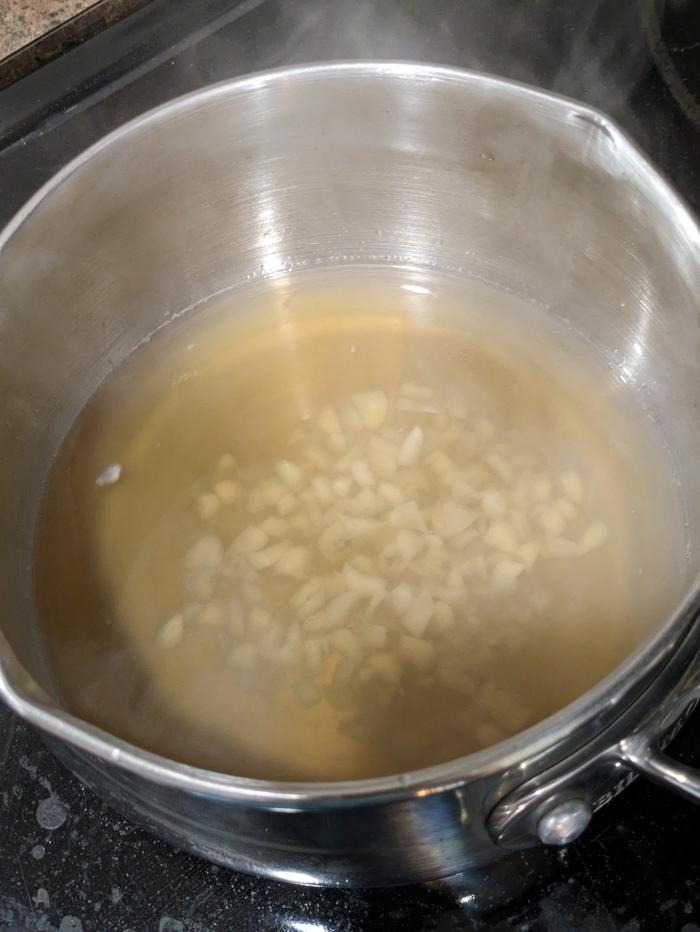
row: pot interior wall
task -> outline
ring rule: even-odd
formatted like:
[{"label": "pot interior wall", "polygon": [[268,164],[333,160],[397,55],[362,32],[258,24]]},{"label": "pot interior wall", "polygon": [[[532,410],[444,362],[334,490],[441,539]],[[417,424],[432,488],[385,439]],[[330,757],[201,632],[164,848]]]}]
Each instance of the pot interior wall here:
[{"label": "pot interior wall", "polygon": [[63,436],[83,404],[106,374],[143,340],[181,310],[244,279],[317,263],[391,263],[432,267],[478,277],[536,302],[565,319],[610,359],[610,384],[635,390],[658,422],[674,459],[687,507],[689,563],[678,571],[686,585],[695,574],[700,536],[700,436],[697,297],[700,289],[697,232],[625,140],[585,111],[512,86],[493,87],[478,77],[413,73],[395,67],[362,73],[350,69],[250,79],[243,86],[222,87],[135,124],[81,162],[27,214],[0,251],[0,498],[0,608],[4,633],[24,666],[48,687],[35,627],[31,579],[33,529],[42,481]]}]

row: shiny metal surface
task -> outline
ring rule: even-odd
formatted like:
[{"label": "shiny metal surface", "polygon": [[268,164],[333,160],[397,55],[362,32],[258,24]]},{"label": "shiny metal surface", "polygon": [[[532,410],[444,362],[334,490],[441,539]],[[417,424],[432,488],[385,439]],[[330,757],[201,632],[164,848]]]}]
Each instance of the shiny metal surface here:
[{"label": "shiny metal surface", "polygon": [[679,787],[644,768],[646,759],[635,751],[650,744],[659,749],[667,746],[697,706],[700,677],[700,659],[697,648],[698,623],[678,646],[673,656],[636,702],[618,711],[618,716],[587,743],[550,767],[539,771],[503,797],[488,816],[487,825],[493,841],[503,849],[516,850],[532,846],[541,841],[540,820],[555,807],[573,798],[584,801],[594,814],[626,788],[642,772],[675,790]]},{"label": "shiny metal surface", "polygon": [[538,837],[543,844],[556,845],[562,846],[570,843],[580,836],[589,824],[593,814],[590,804],[586,800],[579,798],[573,798],[557,803],[545,812],[538,821],[537,830]]},{"label": "shiny metal surface", "polygon": [[[585,755],[588,741],[602,741],[622,716],[628,734],[658,706],[654,684],[664,679],[664,694],[682,679],[697,643],[697,551],[700,540],[700,412],[696,410],[700,233],[684,205],[623,134],[601,114],[567,100],[487,76],[412,64],[358,63],[288,69],[212,87],[149,113],[107,137],[70,165],[31,200],[0,237],[0,343],[3,361],[0,400],[0,602],[2,626],[0,693],[16,712],[45,731],[56,752],[97,792],[162,836],[220,863],[293,881],[338,884],[396,883],[446,876],[500,854],[486,820],[497,804],[539,774],[559,764],[567,788],[565,757]],[[188,306],[246,279],[316,264],[351,263],[412,265],[476,276],[540,304],[581,333],[610,360],[610,377],[636,390],[663,432],[686,492],[689,552],[682,604],[616,673],[558,715],[492,749],[424,771],[344,784],[275,784],[214,774],[161,759],[75,719],[56,700],[41,651],[31,585],[32,533],[41,484],[66,429],[105,374],[149,335]],[[617,758],[619,772],[632,771]]]},{"label": "shiny metal surface", "polygon": [[674,761],[657,748],[654,736],[637,736],[625,742],[625,760],[637,771],[656,783],[671,789],[695,803],[700,803],[700,773],[697,769],[682,765]]}]

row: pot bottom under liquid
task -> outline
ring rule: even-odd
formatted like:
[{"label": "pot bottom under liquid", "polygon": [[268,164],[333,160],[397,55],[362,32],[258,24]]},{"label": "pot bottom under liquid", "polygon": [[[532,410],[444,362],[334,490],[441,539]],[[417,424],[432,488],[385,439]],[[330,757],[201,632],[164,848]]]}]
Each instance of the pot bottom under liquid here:
[{"label": "pot bottom under liquid", "polygon": [[134,352],[97,390],[66,439],[48,478],[38,530],[36,590],[53,672],[65,704],[77,715],[135,743],[179,761],[242,776],[282,780],[342,780],[402,772],[459,757],[530,726],[578,697],[615,668],[665,616],[680,590],[684,543],[682,515],[670,463],[652,422],[600,356],[545,312],[483,285],[409,270],[360,268],[302,272],[237,289],[179,318]]}]

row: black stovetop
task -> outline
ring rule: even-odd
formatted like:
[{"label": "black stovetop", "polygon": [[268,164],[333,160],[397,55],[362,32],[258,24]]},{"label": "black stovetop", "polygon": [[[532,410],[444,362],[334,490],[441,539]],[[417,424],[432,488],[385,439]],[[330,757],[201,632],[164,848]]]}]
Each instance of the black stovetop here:
[{"label": "black stovetop", "polygon": [[[700,210],[700,2],[692,0],[304,0],[154,0],[149,5],[0,92],[0,222],[4,222],[39,185],[70,158],[117,124],[167,99],[210,82],[249,71],[295,62],[356,57],[418,59],[486,70],[549,88],[599,106],[620,122],[673,181],[696,210]],[[676,930],[700,932],[700,814],[693,807],[640,780],[597,815],[583,839],[563,850],[541,849],[510,857],[487,871],[421,887],[366,891],[313,890],[237,875],[166,846],[115,815],[57,763],[34,732],[0,707],[0,932],[311,932],[494,930]],[[700,765],[699,714],[694,715],[671,749],[680,758]]]}]

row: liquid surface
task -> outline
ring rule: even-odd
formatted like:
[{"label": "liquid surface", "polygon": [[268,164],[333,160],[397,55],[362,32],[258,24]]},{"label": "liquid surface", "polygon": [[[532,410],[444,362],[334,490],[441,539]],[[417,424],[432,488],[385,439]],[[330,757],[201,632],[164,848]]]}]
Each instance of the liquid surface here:
[{"label": "liquid surface", "polygon": [[590,349],[538,310],[480,285],[402,270],[351,269],[297,274],[230,293],[161,330],[102,385],[75,423],[49,476],[37,538],[37,595],[56,681],[65,703],[80,716],[153,751],[191,764],[256,778],[302,780],[354,779],[404,771],[459,757],[532,725],[588,690],[628,655],[668,611],[683,543],[681,517],[665,453],[646,418]]}]

